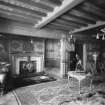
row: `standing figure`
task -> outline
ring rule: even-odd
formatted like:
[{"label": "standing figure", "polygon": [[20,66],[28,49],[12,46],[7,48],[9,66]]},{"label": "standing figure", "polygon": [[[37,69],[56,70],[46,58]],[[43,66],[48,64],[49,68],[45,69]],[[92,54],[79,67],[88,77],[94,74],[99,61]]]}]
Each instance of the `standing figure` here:
[{"label": "standing figure", "polygon": [[76,58],[77,62],[76,61],[76,66],[75,70],[78,71],[83,71],[82,61],[81,60],[78,54],[76,54]]}]

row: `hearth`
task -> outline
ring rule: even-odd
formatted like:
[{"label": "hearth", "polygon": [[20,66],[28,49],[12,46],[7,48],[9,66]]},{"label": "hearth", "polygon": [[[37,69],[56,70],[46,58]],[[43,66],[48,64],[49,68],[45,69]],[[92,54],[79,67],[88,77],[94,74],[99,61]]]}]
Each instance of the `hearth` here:
[{"label": "hearth", "polygon": [[36,74],[29,76],[28,74],[26,77],[26,74],[24,78],[24,76],[20,76],[16,78],[13,78],[13,86],[14,90],[16,88],[32,85],[39,84],[45,82],[49,82],[57,80],[51,76],[50,76],[44,72],[39,72],[41,73],[34,73]]}]

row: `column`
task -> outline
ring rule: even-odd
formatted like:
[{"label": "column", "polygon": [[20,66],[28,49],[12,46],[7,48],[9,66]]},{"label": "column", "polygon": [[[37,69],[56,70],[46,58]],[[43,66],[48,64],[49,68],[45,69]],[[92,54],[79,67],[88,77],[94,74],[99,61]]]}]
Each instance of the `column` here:
[{"label": "column", "polygon": [[60,59],[61,57],[60,62],[60,76],[63,77],[65,73],[66,69],[66,66],[65,61],[66,57],[65,52],[66,54],[65,47],[65,38],[62,38],[60,41],[61,46],[60,51],[60,57],[61,55]]},{"label": "column", "polygon": [[87,57],[86,44],[83,44],[83,66],[84,72],[86,69],[86,65]]}]

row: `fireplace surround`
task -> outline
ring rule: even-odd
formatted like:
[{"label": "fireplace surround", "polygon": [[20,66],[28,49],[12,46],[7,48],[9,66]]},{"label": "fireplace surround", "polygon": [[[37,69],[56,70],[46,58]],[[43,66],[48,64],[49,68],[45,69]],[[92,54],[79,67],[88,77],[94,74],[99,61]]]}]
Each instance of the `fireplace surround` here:
[{"label": "fireplace surround", "polygon": [[44,61],[43,56],[29,55],[16,55],[12,56],[12,62],[13,66],[12,64],[13,71],[12,69],[12,74],[15,76],[25,75],[26,73],[26,75],[31,73],[35,73],[42,72],[43,71],[43,67]]}]

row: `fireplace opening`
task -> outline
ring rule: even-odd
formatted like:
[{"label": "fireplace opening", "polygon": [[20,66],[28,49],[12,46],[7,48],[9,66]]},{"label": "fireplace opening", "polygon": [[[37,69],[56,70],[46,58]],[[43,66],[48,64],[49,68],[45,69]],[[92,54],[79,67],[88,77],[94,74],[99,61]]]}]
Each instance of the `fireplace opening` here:
[{"label": "fireplace opening", "polygon": [[19,68],[20,70],[20,75],[25,75],[33,73],[36,73],[36,61],[20,61],[20,65],[19,63],[20,67]]}]

